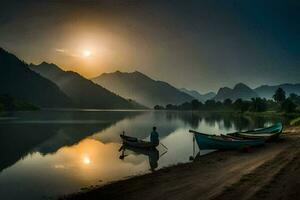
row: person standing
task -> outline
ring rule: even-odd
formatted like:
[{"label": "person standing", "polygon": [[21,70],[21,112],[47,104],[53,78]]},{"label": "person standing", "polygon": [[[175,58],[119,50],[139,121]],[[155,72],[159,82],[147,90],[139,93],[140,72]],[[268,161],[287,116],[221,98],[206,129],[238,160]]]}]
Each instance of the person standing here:
[{"label": "person standing", "polygon": [[156,130],[158,128],[154,127],[153,128],[153,129],[150,135],[150,140],[155,146],[159,145],[159,135]]}]

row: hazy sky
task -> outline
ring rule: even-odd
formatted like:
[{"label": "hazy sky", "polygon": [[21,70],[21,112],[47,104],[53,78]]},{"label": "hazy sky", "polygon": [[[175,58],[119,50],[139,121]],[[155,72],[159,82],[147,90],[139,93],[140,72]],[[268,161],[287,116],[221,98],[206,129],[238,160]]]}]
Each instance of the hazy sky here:
[{"label": "hazy sky", "polygon": [[147,74],[155,79],[164,80],[176,86],[199,90],[201,92],[214,91],[223,86],[232,86],[239,82],[243,82],[253,87],[263,84],[275,84],[287,82],[294,83],[300,81],[300,0],[268,0],[215,0],[175,1],[135,0],[129,1],[105,0],[23,0],[0,0],[0,46],[14,53],[27,62],[39,63],[43,61],[55,63],[68,70],[76,71],[87,77],[93,77],[105,72],[138,70]]}]

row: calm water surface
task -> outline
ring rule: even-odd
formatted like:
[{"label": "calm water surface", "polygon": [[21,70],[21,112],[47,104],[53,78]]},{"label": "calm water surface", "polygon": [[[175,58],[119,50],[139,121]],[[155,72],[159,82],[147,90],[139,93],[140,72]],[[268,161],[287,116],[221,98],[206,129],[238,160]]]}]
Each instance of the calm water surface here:
[{"label": "calm water surface", "polygon": [[[208,133],[217,134],[265,126],[281,120],[274,118],[270,119],[262,118],[236,117],[222,114],[202,114],[189,112],[141,111],[99,111],[95,110],[59,111],[51,111],[23,112],[11,113],[0,117],[0,199],[8,200],[13,199],[54,199],[61,195],[78,191],[92,185],[101,185],[142,173],[149,173],[153,170],[179,163],[191,162],[189,157],[208,153],[208,150],[199,150],[197,146],[193,147],[193,135],[187,132],[192,129]],[[161,141],[168,148],[167,152],[161,145],[154,152],[143,152],[132,149],[119,150],[121,146],[119,134],[124,130],[129,135],[148,140],[152,126],[157,126]]]}]

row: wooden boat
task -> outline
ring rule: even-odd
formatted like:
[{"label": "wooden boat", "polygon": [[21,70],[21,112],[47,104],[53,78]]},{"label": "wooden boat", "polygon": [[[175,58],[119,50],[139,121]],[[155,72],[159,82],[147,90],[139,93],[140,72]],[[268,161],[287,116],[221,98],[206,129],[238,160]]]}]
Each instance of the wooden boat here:
[{"label": "wooden boat", "polygon": [[247,131],[241,132],[230,133],[225,136],[236,138],[236,137],[240,138],[249,139],[262,139],[266,141],[271,141],[277,139],[282,132],[283,128],[283,127],[282,123],[277,123],[274,125],[269,127],[256,129]]},{"label": "wooden boat", "polygon": [[120,150],[125,151],[127,150],[137,155],[142,155],[149,156],[159,151],[154,147],[155,148],[142,148],[138,147],[130,146],[126,144],[123,144],[120,149]]},{"label": "wooden boat", "polygon": [[251,139],[235,138],[223,136],[213,135],[206,134],[191,130],[188,132],[194,133],[195,138],[198,145],[200,149],[212,149],[225,150],[240,149],[244,149],[250,147],[263,145],[266,142],[262,139],[254,139],[256,140]]},{"label": "wooden boat", "polygon": [[259,134],[266,133],[276,133],[280,132],[281,133],[283,129],[283,124],[279,122],[280,123],[277,123],[271,126],[264,128],[260,128],[246,131],[240,132],[243,133]]},{"label": "wooden boat", "polygon": [[123,134],[120,135],[120,136],[123,142],[123,145],[126,145],[138,148],[143,148],[147,149],[156,148],[154,147],[158,146],[158,144],[154,144],[151,142],[138,139],[138,138],[127,136]]}]

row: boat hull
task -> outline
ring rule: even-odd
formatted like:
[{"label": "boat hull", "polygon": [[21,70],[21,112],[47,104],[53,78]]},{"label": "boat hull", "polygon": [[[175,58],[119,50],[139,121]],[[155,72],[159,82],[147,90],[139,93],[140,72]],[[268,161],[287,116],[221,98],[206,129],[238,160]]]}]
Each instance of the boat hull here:
[{"label": "boat hull", "polygon": [[250,131],[238,132],[227,134],[228,136],[232,136],[247,139],[262,139],[269,142],[270,141],[276,140],[280,135],[282,133],[283,127],[282,123],[278,123],[274,125],[269,127],[257,129],[251,130]]},{"label": "boat hull", "polygon": [[158,144],[154,144],[151,142],[140,140],[134,137],[127,136],[123,135],[120,135],[121,139],[122,139],[123,145],[125,145],[138,148],[148,149],[155,148],[155,147],[159,145]]},{"label": "boat hull", "polygon": [[281,133],[283,129],[283,124],[281,123],[277,123],[273,125],[265,128],[261,128],[245,131],[239,132],[242,133],[247,133],[256,134],[271,133],[279,133],[279,132]]},{"label": "boat hull", "polygon": [[210,149],[227,150],[242,149],[255,146],[259,146],[264,144],[264,140],[257,139],[259,140],[234,139],[232,138],[213,135],[209,135],[193,131],[197,143],[200,149]]}]

